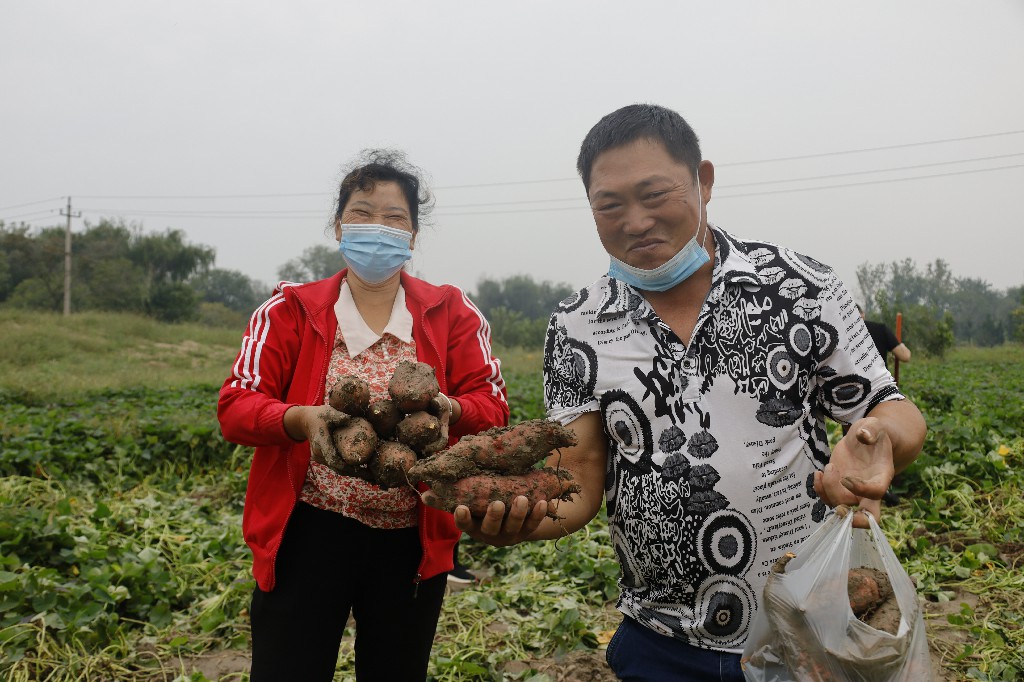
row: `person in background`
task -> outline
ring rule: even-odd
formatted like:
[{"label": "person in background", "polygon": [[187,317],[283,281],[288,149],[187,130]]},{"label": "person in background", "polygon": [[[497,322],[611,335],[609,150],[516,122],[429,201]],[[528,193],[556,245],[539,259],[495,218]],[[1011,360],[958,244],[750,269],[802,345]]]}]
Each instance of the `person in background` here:
[{"label": "person in background", "polygon": [[387,397],[387,385],[399,361],[419,361],[433,366],[441,391],[434,406],[452,443],[460,436],[507,424],[509,411],[498,361],[491,354],[489,324],[461,290],[449,285],[436,286],[403,272],[432,201],[417,172],[398,152],[370,149],[340,183],[333,229],[348,267],[328,279],[302,284],[282,282],[269,300],[253,313],[232,371],[221,387],[218,414],[226,440],[255,448],[243,512],[243,535],[253,554],[253,571],[257,584],[251,603],[252,682],[271,680],[333,680],[341,640],[350,613],[356,618],[355,663],[357,680],[423,681],[459,532],[450,515],[425,506],[412,487],[382,489],[360,478],[341,476],[324,463],[335,452],[329,431],[343,416],[324,402],[340,376],[355,375],[368,382],[373,399]]},{"label": "person in background", "polygon": [[[739,658],[761,601],[766,577],[776,560],[815,531],[838,503],[856,505],[878,517],[881,499],[894,473],[914,461],[925,438],[925,423],[918,409],[901,394],[873,348],[845,285],[826,264],[770,242],[737,237],[706,221],[716,173],[688,123],[675,111],[647,104],[627,106],[602,118],[584,138],[577,162],[601,242],[611,258],[608,273],[560,304],[549,321],[544,354],[544,389],[548,415],[574,431],[579,445],[559,450],[547,463],[567,470],[583,490],[569,502],[529,504],[525,497],[515,497],[507,514],[504,502],[494,501],[483,518],[473,518],[465,506],[454,510],[457,526],[480,541],[501,546],[528,540],[553,539],[586,526],[606,500],[610,537],[621,568],[619,609],[625,617],[607,647],[608,664],[621,680],[743,681]],[[853,426],[831,451],[824,416]],[[868,520],[858,512],[856,524],[865,527]]]},{"label": "person in background", "polygon": [[459,560],[459,543],[456,543],[453,554],[453,569],[448,573],[447,582],[453,585],[468,585],[477,582],[477,577]]},{"label": "person in background", "polygon": [[[908,363],[911,358],[911,350],[897,338],[895,334],[888,326],[881,322],[867,320],[863,308],[857,303],[858,311],[879,354],[888,368],[890,352],[899,362]],[[899,503],[900,497],[893,489],[891,484],[882,497],[883,502],[891,506]],[[898,476],[894,476],[893,483],[898,483]],[[848,430],[849,426],[844,427],[844,433]]]},{"label": "person in background", "polygon": [[908,363],[911,358],[911,351],[905,344],[900,341],[889,327],[881,322],[867,320],[862,307],[857,303],[857,308],[876,348],[888,367],[890,362],[888,356],[890,352],[899,362]]}]

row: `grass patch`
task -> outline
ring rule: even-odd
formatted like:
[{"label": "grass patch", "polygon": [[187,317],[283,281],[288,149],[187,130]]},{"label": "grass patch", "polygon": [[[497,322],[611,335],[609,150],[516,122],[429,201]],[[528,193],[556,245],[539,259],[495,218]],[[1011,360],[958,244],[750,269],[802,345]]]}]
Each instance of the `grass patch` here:
[{"label": "grass patch", "polygon": [[66,318],[58,314],[0,309],[0,377],[0,390],[37,399],[140,386],[158,386],[171,387],[202,383],[218,385],[226,378],[241,342],[242,330],[220,329],[191,324],[169,325],[136,315],[109,313],[80,313]]}]

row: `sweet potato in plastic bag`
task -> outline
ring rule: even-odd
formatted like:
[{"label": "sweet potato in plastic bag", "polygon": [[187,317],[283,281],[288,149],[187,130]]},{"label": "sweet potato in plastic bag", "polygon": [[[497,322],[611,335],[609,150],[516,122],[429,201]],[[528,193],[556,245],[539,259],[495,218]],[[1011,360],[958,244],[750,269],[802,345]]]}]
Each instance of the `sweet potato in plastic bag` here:
[{"label": "sweet potato in plastic bag", "polygon": [[[853,512],[840,505],[834,514],[796,549],[788,562],[782,561],[770,572],[761,603],[741,658],[746,682],[864,681],[879,682],[917,682],[931,680],[931,667],[922,612],[914,585],[896,557],[874,518],[869,516],[869,530],[852,529]],[[875,568],[888,575],[900,613],[900,622],[895,634],[876,629],[854,616],[847,591],[849,569],[859,567]]]}]

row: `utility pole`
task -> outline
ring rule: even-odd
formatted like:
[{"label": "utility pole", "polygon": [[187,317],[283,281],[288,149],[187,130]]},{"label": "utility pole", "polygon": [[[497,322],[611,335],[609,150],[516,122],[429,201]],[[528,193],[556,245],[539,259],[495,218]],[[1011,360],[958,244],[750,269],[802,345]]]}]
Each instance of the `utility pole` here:
[{"label": "utility pole", "polygon": [[66,317],[70,315],[71,307],[71,217],[81,217],[81,212],[73,215],[72,211],[71,196],[67,197],[67,207],[66,211],[61,210],[61,215],[67,217],[66,225],[65,244],[64,273],[64,288],[63,315]]}]

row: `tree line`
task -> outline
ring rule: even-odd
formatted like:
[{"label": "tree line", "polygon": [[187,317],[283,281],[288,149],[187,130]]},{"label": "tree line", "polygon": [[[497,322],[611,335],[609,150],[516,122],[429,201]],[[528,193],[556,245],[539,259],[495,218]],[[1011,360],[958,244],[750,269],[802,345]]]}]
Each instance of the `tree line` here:
[{"label": "tree line", "polygon": [[919,349],[928,354],[940,356],[955,343],[994,346],[1010,341],[1024,342],[1024,285],[999,291],[982,279],[954,276],[947,262],[939,258],[921,268],[910,258],[883,264],[862,264],[857,269],[856,275],[864,303],[866,317],[880,320],[893,328],[897,313],[903,316],[904,342],[915,351]]},{"label": "tree line", "polygon": [[[135,312],[168,322],[196,321],[213,326],[239,326],[270,295],[272,287],[238,271],[216,268],[213,247],[189,243],[180,229],[144,234],[140,225],[104,220],[75,233],[72,245],[72,310],[77,311],[102,310]],[[981,279],[956,277],[942,259],[921,268],[911,259],[883,264],[863,264],[857,268],[857,284],[867,317],[895,326],[896,313],[903,313],[903,340],[916,351],[940,356],[955,342],[989,346],[1009,341],[1024,341],[1024,285],[1000,292]],[[65,231],[63,227],[32,228],[26,224],[6,225],[0,220],[0,306],[60,312],[63,305]],[[507,347],[542,348],[548,319],[557,304],[575,291],[569,284],[534,280],[530,275],[515,275],[502,279],[482,278],[469,294],[490,322],[494,342]],[[279,280],[308,281],[330,276],[345,265],[340,253],[326,245],[316,245],[278,267]]]}]

